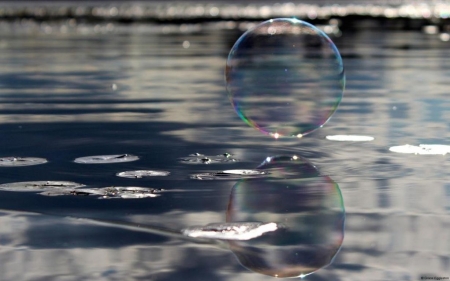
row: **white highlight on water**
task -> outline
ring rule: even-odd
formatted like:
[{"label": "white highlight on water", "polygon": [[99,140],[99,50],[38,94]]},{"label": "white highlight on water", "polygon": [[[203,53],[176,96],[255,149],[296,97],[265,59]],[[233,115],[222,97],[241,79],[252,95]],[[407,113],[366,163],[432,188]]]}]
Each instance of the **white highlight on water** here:
[{"label": "white highlight on water", "polygon": [[188,228],[183,230],[182,234],[186,236],[198,238],[207,238],[225,240],[249,240],[260,236],[268,232],[276,231],[279,228],[277,224],[272,222],[266,224],[258,222],[243,222],[241,223],[217,223],[209,224],[205,226],[193,227]]},{"label": "white highlight on water", "polygon": [[406,144],[407,145],[395,146],[389,148],[390,152],[403,153],[409,154],[424,155],[445,155],[450,152],[450,146],[446,145],[434,144],[419,144],[419,146],[412,145]]}]

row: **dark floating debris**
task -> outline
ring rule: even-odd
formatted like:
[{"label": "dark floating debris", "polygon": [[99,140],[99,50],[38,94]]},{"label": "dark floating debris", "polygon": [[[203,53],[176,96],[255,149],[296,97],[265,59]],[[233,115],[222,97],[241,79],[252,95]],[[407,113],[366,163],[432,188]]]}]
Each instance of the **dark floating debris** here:
[{"label": "dark floating debris", "polygon": [[85,164],[101,164],[118,163],[135,161],[139,159],[139,157],[134,155],[128,154],[120,154],[116,155],[107,155],[89,156],[77,158],[73,161],[76,163]]},{"label": "dark floating debris", "polygon": [[155,170],[138,170],[134,171],[126,171],[115,174],[120,177],[131,178],[141,178],[145,177],[162,176],[167,176],[171,173],[167,171]]},{"label": "dark floating debris", "polygon": [[241,169],[235,169],[233,170],[227,170],[215,172],[212,172],[196,174],[191,175],[190,179],[203,180],[235,180],[247,178],[259,178],[263,176],[268,174],[268,172],[266,171],[257,170]]},{"label": "dark floating debris", "polygon": [[29,166],[43,164],[48,162],[45,158],[25,157],[2,157],[4,158],[0,158],[0,167],[16,167]]},{"label": "dark floating debris", "polygon": [[63,181],[31,181],[27,182],[20,182],[1,184],[0,186],[0,190],[18,192],[30,192],[49,191],[68,192],[81,187],[84,187],[85,185],[73,182]]},{"label": "dark floating debris", "polygon": [[253,222],[237,222],[235,223],[215,223],[209,224],[205,226],[200,226],[190,227],[182,230],[182,234],[186,236],[200,238],[207,238],[223,240],[249,240],[261,236],[266,233],[275,231],[280,228],[278,224],[273,222],[269,223]]},{"label": "dark floating debris", "polygon": [[189,156],[184,158],[180,158],[180,162],[182,163],[191,164],[209,164],[226,163],[230,163],[239,162],[239,160],[232,157],[232,155],[228,153],[226,153],[219,155],[211,156],[207,156],[203,154],[197,153],[193,153],[195,154],[190,154]]}]

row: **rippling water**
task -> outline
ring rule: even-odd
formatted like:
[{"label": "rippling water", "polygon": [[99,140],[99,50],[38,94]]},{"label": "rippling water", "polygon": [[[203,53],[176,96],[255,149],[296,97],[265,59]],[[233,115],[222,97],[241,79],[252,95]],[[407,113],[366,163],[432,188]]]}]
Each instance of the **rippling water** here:
[{"label": "rippling water", "polygon": [[[449,276],[450,258],[449,226],[450,192],[447,155],[400,154],[389,150],[393,145],[448,144],[449,128],[450,48],[445,36],[417,31],[345,30],[332,37],[342,55],[347,77],[347,86],[342,103],[332,119],[323,128],[300,140],[273,140],[243,123],[235,113],[227,98],[224,79],[224,69],[228,51],[242,32],[237,25],[195,24],[191,25],[111,24],[90,25],[73,22],[35,25],[22,21],[1,24],[0,35],[0,157],[36,157],[48,159],[46,164],[21,167],[0,167],[0,184],[31,181],[73,181],[94,189],[106,187],[142,187],[162,190],[156,196],[139,199],[106,198],[76,193],[60,196],[43,196],[37,192],[0,191],[0,280],[272,280],[278,269],[289,274],[316,272],[307,276],[306,280],[418,280],[423,276]],[[244,220],[279,223],[280,229],[245,243],[183,237],[182,230],[190,227]],[[304,159],[300,168],[283,164],[255,179],[248,176],[239,180],[235,173],[227,180],[198,180],[193,174],[224,175],[223,171],[261,169],[267,159],[280,155]],[[139,156],[137,161],[108,164],[81,164],[73,162],[77,158],[96,155]],[[165,171],[171,174],[138,178],[117,177],[116,173],[139,170]],[[367,142],[343,142],[326,139],[331,135],[366,135],[375,139]]]}]

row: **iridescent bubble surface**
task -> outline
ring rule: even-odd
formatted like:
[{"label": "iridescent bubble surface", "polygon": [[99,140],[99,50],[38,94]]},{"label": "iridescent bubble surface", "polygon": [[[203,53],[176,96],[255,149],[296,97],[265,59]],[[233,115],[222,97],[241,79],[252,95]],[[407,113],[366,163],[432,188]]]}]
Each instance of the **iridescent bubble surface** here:
[{"label": "iridescent bubble surface", "polygon": [[247,124],[266,134],[276,138],[286,136],[301,137],[323,126],[330,118],[335,111],[342,98],[345,85],[345,77],[342,59],[335,45],[326,34],[314,26],[303,21],[291,18],[282,18],[266,21],[249,30],[240,37],[232,48],[229,54],[226,67],[226,78],[228,94],[235,111]]},{"label": "iridescent bubble surface", "polygon": [[[233,188],[230,197],[226,219],[228,223],[255,221],[264,223],[271,222],[282,225],[283,228],[246,241],[229,241],[230,248],[243,266],[255,272],[276,277],[303,277],[331,263],[341,246],[344,235],[345,212],[341,193],[337,183],[327,176],[320,176],[316,168],[303,158],[287,156],[270,157],[258,168],[264,170],[270,170],[272,177],[240,180]],[[296,169],[299,176],[293,176]]]}]

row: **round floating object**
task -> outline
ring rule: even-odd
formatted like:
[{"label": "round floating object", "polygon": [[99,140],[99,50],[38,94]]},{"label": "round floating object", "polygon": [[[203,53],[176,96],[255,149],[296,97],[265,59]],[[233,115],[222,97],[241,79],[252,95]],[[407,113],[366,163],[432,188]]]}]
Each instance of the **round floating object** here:
[{"label": "round floating object", "polygon": [[126,171],[115,174],[120,177],[131,178],[141,178],[146,177],[163,176],[167,176],[171,173],[167,171],[155,170],[138,170],[134,171]]},{"label": "round floating object", "polygon": [[223,240],[249,240],[261,236],[266,233],[275,231],[281,227],[276,223],[246,222],[238,222],[236,223],[215,223],[209,224],[205,226],[198,226],[186,228],[182,232],[183,235],[191,237],[202,238],[218,239]]},{"label": "round floating object", "polygon": [[29,192],[50,191],[70,191],[77,188],[84,187],[85,185],[73,182],[63,181],[30,181],[28,182],[20,182],[1,184],[0,186],[0,190],[8,191],[21,192]]},{"label": "round floating object", "polygon": [[224,171],[204,173],[196,174],[191,175],[190,179],[203,180],[235,180],[247,178],[255,178],[264,176],[268,174],[268,172],[259,170],[246,170],[248,169],[241,170],[235,169],[237,170],[224,170]]},{"label": "round floating object", "polygon": [[236,42],[230,51],[226,65],[226,81],[229,98],[237,114],[244,122],[265,134],[275,138],[284,137],[293,137],[300,138],[323,126],[331,117],[336,110],[342,98],[345,85],[345,79],[343,63],[340,55],[332,40],[322,31],[309,23],[293,18],[279,18],[266,21],[245,32]]},{"label": "round floating object", "polygon": [[208,156],[202,154],[196,153],[195,154],[191,154],[187,157],[183,158],[179,158],[181,163],[190,164],[213,164],[228,163],[232,163],[239,162],[239,160],[232,157],[232,155],[228,153],[220,154],[222,155]]},{"label": "round floating object", "polygon": [[373,141],[374,139],[375,138],[370,136],[354,135],[331,135],[326,137],[327,140],[338,141],[351,141],[360,142]]},{"label": "round floating object", "polygon": [[118,187],[112,186],[114,187],[108,187],[102,188],[98,191],[103,192],[100,198],[107,199],[117,198],[130,199],[137,199],[154,197],[158,197],[161,189],[146,188],[140,187]]},{"label": "round floating object", "polygon": [[89,156],[77,158],[73,161],[76,163],[85,164],[104,164],[115,163],[130,162],[135,161],[139,159],[139,157],[134,155],[128,154],[118,154],[116,155],[107,155]]},{"label": "round floating object", "polygon": [[25,157],[2,157],[4,158],[0,158],[0,167],[16,167],[29,166],[43,164],[48,162],[45,158]]}]

